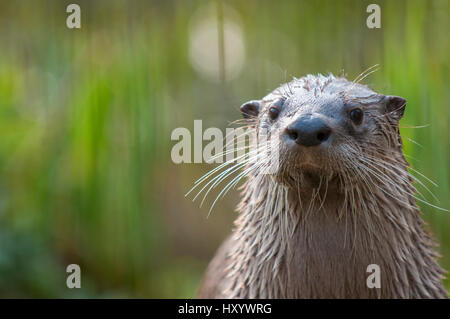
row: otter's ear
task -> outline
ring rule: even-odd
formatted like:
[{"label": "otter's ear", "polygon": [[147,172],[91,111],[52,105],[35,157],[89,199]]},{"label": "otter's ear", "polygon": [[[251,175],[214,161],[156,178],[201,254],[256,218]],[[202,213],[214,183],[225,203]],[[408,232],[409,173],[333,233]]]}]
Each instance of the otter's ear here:
[{"label": "otter's ear", "polygon": [[385,104],[385,108],[386,114],[387,114],[392,118],[398,121],[403,117],[406,105],[406,101],[404,98],[396,96],[387,96],[384,98]]},{"label": "otter's ear", "polygon": [[259,113],[260,105],[260,101],[256,100],[251,100],[253,101],[249,101],[241,105],[240,109],[244,118],[247,119],[254,117],[256,117]]}]

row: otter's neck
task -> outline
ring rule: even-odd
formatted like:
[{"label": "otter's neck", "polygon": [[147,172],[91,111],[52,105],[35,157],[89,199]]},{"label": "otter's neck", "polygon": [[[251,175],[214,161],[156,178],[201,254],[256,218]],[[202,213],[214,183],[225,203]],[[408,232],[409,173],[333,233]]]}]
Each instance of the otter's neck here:
[{"label": "otter's neck", "polygon": [[[361,298],[379,297],[383,298],[436,297],[445,297],[446,293],[441,283],[442,271],[435,261],[436,255],[432,249],[433,244],[429,236],[423,229],[423,224],[413,197],[414,189],[406,175],[398,177],[397,184],[385,185],[381,188],[354,188],[345,194],[324,193],[322,189],[311,197],[302,198],[297,190],[276,183],[272,177],[266,175],[253,177],[246,185],[234,234],[228,267],[229,284],[225,292],[226,297],[249,298]],[[381,288],[367,288],[367,267],[374,264],[380,266]],[[402,193],[395,191],[398,186],[404,189]]]}]

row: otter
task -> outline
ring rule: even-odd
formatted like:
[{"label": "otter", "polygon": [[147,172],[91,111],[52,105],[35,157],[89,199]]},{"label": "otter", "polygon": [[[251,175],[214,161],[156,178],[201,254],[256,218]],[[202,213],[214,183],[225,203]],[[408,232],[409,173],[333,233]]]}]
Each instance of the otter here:
[{"label": "otter", "polygon": [[[263,98],[245,103],[240,108],[247,127],[255,132],[257,143],[262,135],[278,138],[278,162],[276,170],[266,173],[262,169],[273,162],[273,157],[266,155],[245,164],[246,181],[242,187],[242,199],[238,207],[239,214],[231,235],[225,240],[208,266],[197,293],[198,298],[448,298],[442,282],[444,271],[435,261],[438,257],[432,237],[425,229],[415,195],[414,176],[408,172],[409,165],[403,153],[399,124],[405,110],[406,100],[402,97],[379,94],[367,86],[340,76],[328,75],[308,75],[283,84]],[[369,271],[374,264],[379,270],[379,285],[375,287],[368,285]]]}]

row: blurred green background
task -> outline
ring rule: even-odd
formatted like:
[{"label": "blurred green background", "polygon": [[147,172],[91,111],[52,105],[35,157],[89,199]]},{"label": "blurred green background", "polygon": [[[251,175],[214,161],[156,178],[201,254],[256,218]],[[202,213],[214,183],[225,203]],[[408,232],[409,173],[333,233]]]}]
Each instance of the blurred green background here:
[{"label": "blurred green background", "polygon": [[[204,268],[221,241],[231,229],[239,194],[235,190],[218,204],[208,219],[209,204],[203,208],[184,197],[194,181],[212,167],[205,164],[173,164],[170,157],[172,129],[179,127],[193,128],[193,119],[203,119],[203,127],[227,128],[230,122],[241,117],[237,108],[243,101],[261,97],[286,80],[310,73],[346,73],[351,80],[370,66],[379,64],[381,69],[362,81],[382,93],[400,95],[408,100],[406,115],[401,122],[406,154],[413,167],[437,182],[438,188],[422,179],[441,201],[437,203],[428,195],[430,202],[450,209],[450,126],[449,1],[376,1],[381,7],[382,29],[368,29],[366,7],[374,1],[160,1],[22,1],[0,1],[0,297],[193,297]],[[440,244],[441,265],[450,270],[450,214],[422,205],[425,218]],[[65,285],[67,264],[81,265],[82,288],[69,290]],[[81,29],[67,29],[66,5],[74,2],[81,6]]]}]

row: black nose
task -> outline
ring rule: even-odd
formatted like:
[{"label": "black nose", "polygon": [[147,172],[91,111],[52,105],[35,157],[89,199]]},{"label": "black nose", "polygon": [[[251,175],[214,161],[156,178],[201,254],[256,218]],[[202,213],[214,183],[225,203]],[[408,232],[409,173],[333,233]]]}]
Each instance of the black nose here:
[{"label": "black nose", "polygon": [[328,139],[331,133],[331,128],[321,119],[317,117],[311,116],[302,116],[288,126],[286,130],[286,133],[290,139],[294,140],[297,144],[305,146],[315,146],[320,144]]}]

